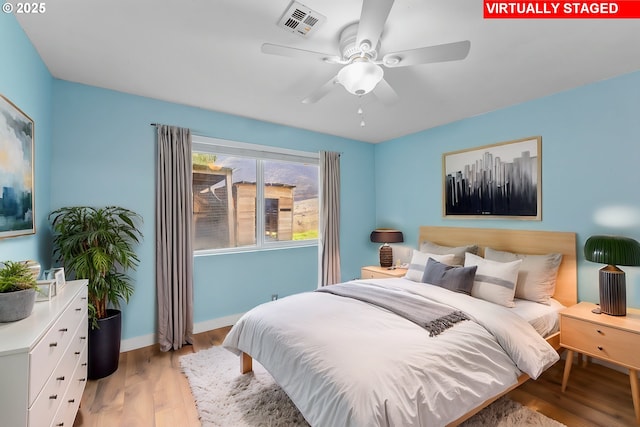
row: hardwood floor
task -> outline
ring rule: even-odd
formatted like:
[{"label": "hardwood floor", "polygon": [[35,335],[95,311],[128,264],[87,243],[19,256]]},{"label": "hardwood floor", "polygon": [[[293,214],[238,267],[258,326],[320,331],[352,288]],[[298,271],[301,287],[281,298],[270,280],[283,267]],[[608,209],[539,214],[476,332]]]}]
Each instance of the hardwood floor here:
[{"label": "hardwood floor", "polygon": [[121,353],[118,370],[107,378],[88,382],[83,395],[79,412],[74,423],[74,427],[190,427],[201,426],[187,379],[180,370],[179,356],[220,344],[230,328],[226,327],[194,335],[194,345],[184,347],[178,351],[160,352],[158,345]]},{"label": "hardwood floor", "polygon": [[[222,328],[196,335],[193,346],[185,346],[180,351],[161,353],[156,345],[120,354],[119,370],[107,378],[88,382],[74,427],[192,427],[201,426],[186,377],[181,372],[178,359],[182,355],[220,344],[230,328]],[[572,370],[566,393],[560,393],[564,364],[562,360],[547,371],[536,381],[529,381],[507,395],[512,399],[532,408],[571,427],[583,427],[601,426],[605,427],[634,426],[634,413],[628,376],[597,364],[575,365]]]}]

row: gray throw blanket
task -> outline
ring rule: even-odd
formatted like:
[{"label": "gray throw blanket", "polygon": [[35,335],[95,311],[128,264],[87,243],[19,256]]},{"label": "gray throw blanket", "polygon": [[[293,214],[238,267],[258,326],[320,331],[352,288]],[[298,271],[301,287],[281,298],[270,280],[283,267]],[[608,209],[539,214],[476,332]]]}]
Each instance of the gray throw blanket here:
[{"label": "gray throw blanket", "polygon": [[431,337],[436,336],[456,323],[465,320],[470,320],[464,312],[452,309],[451,307],[434,302],[420,296],[407,292],[362,284],[350,283],[343,283],[317,289],[316,292],[323,292],[355,299],[384,308],[426,329]]}]

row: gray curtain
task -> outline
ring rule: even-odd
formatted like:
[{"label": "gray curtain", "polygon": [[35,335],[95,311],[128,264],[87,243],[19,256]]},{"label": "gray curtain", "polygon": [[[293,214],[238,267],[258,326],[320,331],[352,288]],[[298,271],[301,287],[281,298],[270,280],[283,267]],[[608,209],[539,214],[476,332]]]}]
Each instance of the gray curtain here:
[{"label": "gray curtain", "polygon": [[156,282],[158,310],[158,337],[161,351],[180,349],[183,345],[192,343],[193,325],[193,264],[192,241],[193,204],[192,191],[192,144],[190,130],[171,126],[157,125],[156,204]]},{"label": "gray curtain", "polygon": [[341,282],[340,263],[340,243],[339,239],[340,225],[340,153],[321,151],[319,160],[321,195],[321,208],[319,226],[319,287]]}]

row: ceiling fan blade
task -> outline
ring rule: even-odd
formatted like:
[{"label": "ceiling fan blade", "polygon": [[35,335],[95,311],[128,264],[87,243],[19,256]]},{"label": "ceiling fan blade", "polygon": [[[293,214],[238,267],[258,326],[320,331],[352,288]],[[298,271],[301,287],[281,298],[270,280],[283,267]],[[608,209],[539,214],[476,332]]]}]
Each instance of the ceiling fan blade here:
[{"label": "ceiling fan blade", "polygon": [[283,56],[295,58],[309,58],[318,59],[326,62],[333,63],[340,60],[337,56],[319,52],[278,45],[268,43],[264,43],[261,48],[261,51],[266,54]]},{"label": "ceiling fan blade", "polygon": [[388,67],[399,67],[422,64],[451,61],[461,60],[467,57],[470,49],[470,41],[463,41],[426,47],[390,53],[383,56],[383,64]]},{"label": "ceiling fan blade", "polygon": [[373,91],[374,95],[381,100],[384,104],[389,106],[394,104],[398,101],[399,97],[395,91],[385,79],[382,79],[376,86]]},{"label": "ceiling fan blade", "polygon": [[[360,19],[358,26],[358,31],[356,41],[356,47],[360,47],[364,51],[375,50],[377,46],[386,21],[395,0],[363,0],[363,4]],[[362,45],[367,42],[366,48]]]},{"label": "ceiling fan blade", "polygon": [[305,104],[310,104],[315,103],[325,96],[334,89],[337,82],[336,75],[328,81],[309,95],[301,101]]}]

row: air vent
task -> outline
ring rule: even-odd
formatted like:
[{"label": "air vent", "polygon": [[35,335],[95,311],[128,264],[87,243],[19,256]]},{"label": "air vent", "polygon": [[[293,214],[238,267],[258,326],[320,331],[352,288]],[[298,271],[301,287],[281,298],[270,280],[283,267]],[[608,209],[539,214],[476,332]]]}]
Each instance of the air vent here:
[{"label": "air vent", "polygon": [[326,17],[298,2],[293,1],[289,6],[278,23],[279,26],[289,32],[294,33],[302,37],[307,37],[312,33],[316,31],[319,26],[326,20]]}]

